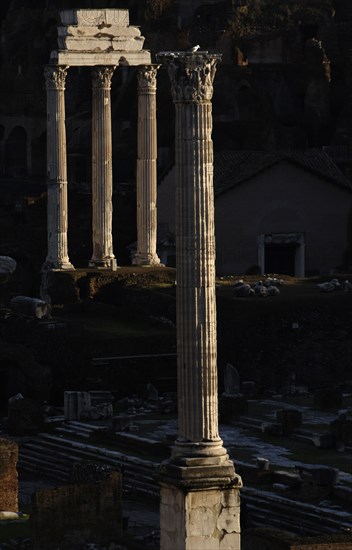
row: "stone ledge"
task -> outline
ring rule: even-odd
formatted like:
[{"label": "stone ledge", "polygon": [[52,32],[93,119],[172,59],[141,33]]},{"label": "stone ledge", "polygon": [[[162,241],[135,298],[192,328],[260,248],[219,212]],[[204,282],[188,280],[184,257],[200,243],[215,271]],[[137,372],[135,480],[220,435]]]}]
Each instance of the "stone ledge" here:
[{"label": "stone ledge", "polygon": [[170,484],[188,491],[201,491],[205,489],[242,489],[242,479],[235,471],[232,460],[227,460],[222,466],[211,466],[207,465],[201,466],[180,466],[169,461],[161,464],[156,473],[155,477],[160,484]]},{"label": "stone ledge", "polygon": [[56,50],[51,52],[49,65],[87,66],[107,66],[111,65],[132,66],[136,66],[151,63],[151,56],[150,52],[146,50],[136,51],[123,51],[97,52],[85,51],[73,52],[65,50]]}]

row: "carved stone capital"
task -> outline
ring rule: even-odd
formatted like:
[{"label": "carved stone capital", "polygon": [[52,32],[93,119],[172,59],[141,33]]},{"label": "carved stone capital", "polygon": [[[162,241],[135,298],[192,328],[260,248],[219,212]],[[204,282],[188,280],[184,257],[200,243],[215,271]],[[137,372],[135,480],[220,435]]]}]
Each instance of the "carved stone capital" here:
[{"label": "carved stone capital", "polygon": [[46,89],[65,90],[65,85],[67,73],[68,66],[54,66],[48,65],[44,67],[44,72],[46,83]]},{"label": "carved stone capital", "polygon": [[165,64],[167,68],[171,82],[172,95],[175,102],[194,102],[194,103],[211,101],[213,92],[213,83],[215,75],[217,62],[222,59],[220,54],[210,54],[206,52],[193,53],[189,52],[163,52],[157,55],[157,59]]},{"label": "carved stone capital", "polygon": [[138,89],[141,90],[152,90],[152,91],[156,90],[157,84],[157,72],[161,65],[155,64],[151,65],[144,65],[140,66],[137,73],[138,83]]},{"label": "carved stone capital", "polygon": [[93,88],[100,89],[104,89],[111,90],[111,79],[115,70],[115,66],[97,66],[92,69],[92,80]]}]

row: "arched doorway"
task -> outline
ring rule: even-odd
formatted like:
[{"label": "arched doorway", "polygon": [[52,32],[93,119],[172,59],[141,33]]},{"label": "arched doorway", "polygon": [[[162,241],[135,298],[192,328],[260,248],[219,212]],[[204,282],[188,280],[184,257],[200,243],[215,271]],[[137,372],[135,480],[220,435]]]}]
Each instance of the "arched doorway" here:
[{"label": "arched doorway", "polygon": [[5,148],[5,171],[7,176],[14,177],[25,177],[27,174],[27,134],[23,127],[17,125],[10,133],[6,141]]}]

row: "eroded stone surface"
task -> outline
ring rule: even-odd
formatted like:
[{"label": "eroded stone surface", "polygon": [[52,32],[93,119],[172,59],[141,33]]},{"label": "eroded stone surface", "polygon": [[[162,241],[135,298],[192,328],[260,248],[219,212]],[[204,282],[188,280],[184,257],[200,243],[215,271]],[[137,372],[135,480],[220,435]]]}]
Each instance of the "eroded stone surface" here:
[{"label": "eroded stone surface", "polygon": [[12,441],[4,439],[0,439],[0,510],[12,512],[18,512],[18,475],[16,467],[18,459],[18,445]]},{"label": "eroded stone surface", "polygon": [[[170,485],[163,484],[161,490],[161,549],[167,549],[174,548],[178,550],[197,550],[201,549],[220,550],[239,550],[240,546],[239,503],[239,489],[213,489],[197,491],[184,491]],[[236,503],[236,506],[226,507],[230,503]]]}]

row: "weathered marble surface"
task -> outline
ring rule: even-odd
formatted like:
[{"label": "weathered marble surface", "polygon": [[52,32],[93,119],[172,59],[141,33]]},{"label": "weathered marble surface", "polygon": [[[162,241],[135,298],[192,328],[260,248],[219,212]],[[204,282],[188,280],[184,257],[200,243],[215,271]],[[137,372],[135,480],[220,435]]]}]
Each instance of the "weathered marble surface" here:
[{"label": "weathered marble surface", "polygon": [[142,65],[138,73],[138,113],[137,176],[137,250],[132,264],[146,266],[153,266],[161,264],[156,251],[157,239],[157,133],[156,105],[157,73],[159,65]]}]

